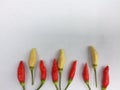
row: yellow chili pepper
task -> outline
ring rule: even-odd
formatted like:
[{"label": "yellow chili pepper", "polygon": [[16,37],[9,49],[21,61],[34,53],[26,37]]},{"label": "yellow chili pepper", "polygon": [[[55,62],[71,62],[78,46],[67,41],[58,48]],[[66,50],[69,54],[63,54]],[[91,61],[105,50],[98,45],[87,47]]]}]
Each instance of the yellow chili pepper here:
[{"label": "yellow chili pepper", "polygon": [[93,46],[89,46],[91,56],[93,68],[94,70],[95,78],[96,88],[97,86],[97,80],[96,69],[98,65],[98,55],[96,50]]},{"label": "yellow chili pepper", "polygon": [[59,75],[59,90],[61,90],[61,82],[62,72],[64,67],[65,61],[65,56],[63,48],[62,50],[61,48],[59,52],[58,63]]},{"label": "yellow chili pepper", "polygon": [[36,64],[37,56],[36,50],[37,49],[33,48],[30,53],[29,60],[28,65],[29,63],[29,68],[31,72],[32,82],[32,86],[34,84],[33,71]]},{"label": "yellow chili pepper", "polygon": [[59,70],[63,70],[65,62],[65,58],[64,51],[63,49],[60,49],[59,54],[58,62],[58,66]]}]

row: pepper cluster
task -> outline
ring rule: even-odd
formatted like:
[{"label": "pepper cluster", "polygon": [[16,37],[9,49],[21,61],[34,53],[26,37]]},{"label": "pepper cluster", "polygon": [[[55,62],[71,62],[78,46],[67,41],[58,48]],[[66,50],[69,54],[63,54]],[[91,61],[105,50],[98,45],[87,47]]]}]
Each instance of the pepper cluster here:
[{"label": "pepper cluster", "polygon": [[[62,74],[66,59],[65,58],[65,54],[63,49],[60,49],[58,57],[58,59],[54,58],[53,62],[52,67],[51,75],[53,83],[56,89],[57,90],[62,90],[61,83],[62,83],[61,78],[62,78]],[[30,52],[28,63],[31,74],[32,85],[34,85],[34,69],[36,65],[37,59],[37,53],[35,48],[33,48]],[[18,66],[17,75],[18,80],[23,89],[24,90],[25,90],[25,83],[26,71],[24,62],[21,60]],[[92,46],[89,47],[92,63],[92,64],[95,76],[95,84],[97,88],[97,73],[98,59],[98,55],[96,49]],[[41,82],[37,89],[35,90],[39,90],[44,84],[46,80],[47,76],[47,69],[45,65],[44,60],[40,60],[39,64],[40,74],[40,78]],[[68,82],[65,88],[63,89],[66,90],[67,90],[74,78],[76,71],[77,60],[74,60],[72,63],[69,73],[68,78]],[[109,66],[106,66],[103,71],[102,84],[101,90],[102,88],[102,90],[106,90],[109,84]],[[89,68],[87,63],[84,64],[82,75],[83,79],[83,80],[87,86],[89,90],[91,90],[91,88],[89,82]]]}]

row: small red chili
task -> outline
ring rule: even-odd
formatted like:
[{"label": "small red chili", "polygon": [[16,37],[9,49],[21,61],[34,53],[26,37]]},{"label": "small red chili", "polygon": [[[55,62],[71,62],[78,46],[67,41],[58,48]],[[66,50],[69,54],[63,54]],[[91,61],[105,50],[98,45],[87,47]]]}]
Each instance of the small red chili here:
[{"label": "small red chili", "polygon": [[40,66],[41,76],[41,80],[46,80],[46,68],[44,64],[43,60],[40,61]]},{"label": "small red chili", "polygon": [[76,67],[77,61],[74,61],[71,68],[69,75],[69,79],[72,80],[73,80],[76,70]]},{"label": "small red chili", "polygon": [[82,76],[83,74],[83,78],[85,82],[89,81],[89,74],[87,62],[84,66],[83,72]]},{"label": "small red chili", "polygon": [[41,83],[37,89],[38,90],[42,87],[46,79],[46,77],[47,71],[45,66],[43,60],[40,60],[39,69],[40,67],[41,77]]},{"label": "small red chili", "polygon": [[72,66],[70,70],[68,79],[68,83],[65,89],[66,90],[67,90],[68,87],[71,83],[74,77],[76,71],[76,67],[77,61],[73,61]]},{"label": "small red chili", "polygon": [[82,75],[83,77],[83,79],[87,86],[89,90],[91,90],[90,86],[89,85],[89,72],[87,62],[84,66]]},{"label": "small red chili", "polygon": [[58,82],[58,68],[57,61],[58,60],[54,59],[52,69],[52,78],[53,82]]},{"label": "small red chili", "polygon": [[58,90],[58,66],[57,61],[58,60],[54,59],[52,69],[52,79],[54,84],[56,88],[56,90]]},{"label": "small red chili", "polygon": [[25,69],[23,61],[20,61],[17,72],[17,76],[18,80],[19,81],[21,86],[22,86],[23,90],[25,90]]},{"label": "small red chili", "polygon": [[103,75],[102,84],[102,90],[106,90],[106,89],[109,84],[109,66],[106,66],[103,71]]}]

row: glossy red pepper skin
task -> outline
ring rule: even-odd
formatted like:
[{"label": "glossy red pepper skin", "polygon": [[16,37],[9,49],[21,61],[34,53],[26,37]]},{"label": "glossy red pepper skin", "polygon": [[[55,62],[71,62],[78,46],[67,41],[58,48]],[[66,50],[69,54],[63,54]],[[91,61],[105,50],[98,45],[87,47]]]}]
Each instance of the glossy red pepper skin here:
[{"label": "glossy red pepper skin", "polygon": [[21,60],[18,67],[17,74],[18,82],[19,80],[21,87],[22,85],[23,90],[25,90],[25,67],[23,61]]},{"label": "glossy red pepper skin", "polygon": [[109,66],[106,66],[103,71],[103,75],[102,84],[102,90],[106,90],[106,89],[109,84]]},{"label": "glossy red pepper skin", "polygon": [[87,62],[84,66],[83,73],[82,72],[83,80],[86,82],[90,81],[89,80],[89,74]]},{"label": "glossy red pepper skin", "polygon": [[17,75],[17,77],[20,83],[25,82],[25,69],[23,61],[20,61],[18,68]]},{"label": "glossy red pepper skin", "polygon": [[67,79],[72,80],[73,80],[76,70],[76,67],[77,61],[73,61],[71,69],[69,74],[69,78]]},{"label": "glossy red pepper skin", "polygon": [[72,66],[69,73],[68,81],[67,85],[64,90],[68,90],[67,89],[71,83],[75,75],[76,70],[76,66],[77,62],[76,59],[74,62],[73,60]]},{"label": "glossy red pepper skin", "polygon": [[58,68],[57,61],[58,60],[54,59],[52,69],[52,78],[53,82],[58,82]]},{"label": "glossy red pepper skin", "polygon": [[46,75],[47,73],[46,68],[42,59],[40,62],[40,68],[41,76],[41,80],[46,80]]},{"label": "glossy red pepper skin", "polygon": [[83,79],[87,86],[89,90],[91,90],[90,86],[89,85],[89,74],[88,65],[87,62],[84,66],[82,74]]}]

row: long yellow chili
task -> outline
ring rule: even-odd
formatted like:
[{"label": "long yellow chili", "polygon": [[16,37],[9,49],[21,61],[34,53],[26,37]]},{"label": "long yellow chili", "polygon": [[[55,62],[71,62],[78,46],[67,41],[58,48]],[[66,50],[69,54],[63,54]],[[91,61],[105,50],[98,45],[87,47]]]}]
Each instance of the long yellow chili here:
[{"label": "long yellow chili", "polygon": [[59,52],[58,63],[59,75],[59,90],[61,90],[61,81],[62,73],[65,63],[65,56],[63,48],[62,50],[61,48]]},{"label": "long yellow chili", "polygon": [[32,86],[34,83],[34,79],[33,74],[34,68],[36,64],[37,56],[36,50],[37,49],[33,48],[30,53],[28,65],[29,65],[29,68],[31,72],[32,82]]},{"label": "long yellow chili", "polygon": [[96,50],[93,46],[89,46],[91,56],[93,68],[94,70],[95,78],[96,88],[97,86],[97,78],[96,69],[98,65],[98,54]]}]

